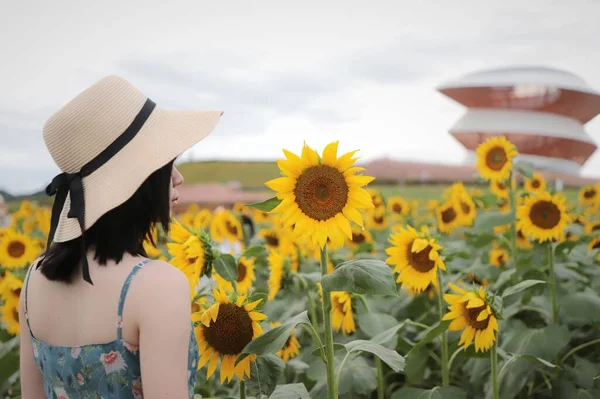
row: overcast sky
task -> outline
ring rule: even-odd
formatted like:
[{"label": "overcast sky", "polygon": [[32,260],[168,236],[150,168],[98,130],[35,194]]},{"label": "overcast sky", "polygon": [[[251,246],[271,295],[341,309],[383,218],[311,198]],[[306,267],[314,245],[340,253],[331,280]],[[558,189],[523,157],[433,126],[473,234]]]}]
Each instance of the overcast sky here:
[{"label": "overcast sky", "polygon": [[[600,91],[600,52],[598,47],[600,0],[434,1],[210,1],[100,1],[4,1],[0,18],[0,187],[17,194],[43,188],[58,171],[44,145],[41,128],[48,117],[79,92],[107,74],[122,75],[164,108],[224,109],[225,113],[215,132],[184,156],[193,159],[277,159],[282,147],[299,152],[304,141],[320,149],[328,142],[340,139],[341,151],[359,148],[361,157],[371,159],[383,156],[436,162],[463,163],[466,151],[447,132],[465,109],[437,92],[434,88],[452,78],[480,69],[514,65],[543,65],[572,71]],[[583,166],[582,175],[600,175],[600,150]],[[600,143],[600,117],[585,126],[592,139]]]}]

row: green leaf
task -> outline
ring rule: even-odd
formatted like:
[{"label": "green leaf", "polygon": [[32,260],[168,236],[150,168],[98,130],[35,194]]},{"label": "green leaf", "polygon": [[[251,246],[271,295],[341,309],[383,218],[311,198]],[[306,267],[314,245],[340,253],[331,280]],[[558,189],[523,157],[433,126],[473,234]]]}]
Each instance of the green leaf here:
[{"label": "green leaf", "polygon": [[517,272],[517,270],[513,268],[504,271],[499,275],[493,287],[497,290],[503,286],[505,284],[512,279],[513,275]]},{"label": "green leaf", "polygon": [[515,163],[514,168],[522,175],[528,178],[532,178],[534,171],[535,173],[535,169],[534,165],[529,162],[523,161],[519,161]]},{"label": "green leaf", "polygon": [[346,394],[351,394],[355,397],[365,397],[373,392],[377,386],[376,371],[362,356],[358,356],[348,360],[341,373],[339,383],[339,396],[341,397]]},{"label": "green leaf", "polygon": [[466,399],[467,397],[466,393],[458,387],[435,387],[429,390],[418,388],[404,387],[399,390],[394,392],[391,397],[391,399]]},{"label": "green leaf", "polygon": [[310,324],[307,314],[307,310],[301,313],[253,340],[243,349],[236,362],[236,365],[247,356],[250,354],[260,355],[270,353],[274,353],[280,350],[285,344],[294,328],[299,324],[303,323]]},{"label": "green leaf", "polygon": [[278,385],[275,390],[269,398],[270,399],[310,399],[310,396],[304,384],[300,383],[296,383],[293,384]]},{"label": "green leaf", "polygon": [[371,341],[378,344],[383,345],[389,342],[395,338],[400,329],[404,327],[405,323],[403,322],[385,331],[380,333],[371,339]]},{"label": "green leaf", "polygon": [[358,314],[357,321],[361,331],[365,333],[369,338],[371,338],[385,331],[390,328],[392,328],[398,324],[398,320],[392,316],[388,314],[371,312],[363,312]]},{"label": "green leaf", "polygon": [[[311,354],[313,356],[317,356],[317,357],[321,355],[321,348],[324,350],[326,349],[325,346],[326,345],[321,346],[323,347],[318,347],[312,351]],[[334,352],[336,352],[343,349],[346,350],[346,349],[345,345],[339,343],[335,343],[333,344],[334,350]]]},{"label": "green leaf", "polygon": [[588,289],[588,290],[571,294],[562,299],[560,308],[561,316],[568,321],[582,325],[600,321],[600,297],[595,293]]},{"label": "green leaf", "polygon": [[263,246],[251,246],[244,252],[242,256],[247,257],[261,257],[266,255],[267,251],[265,247]]},{"label": "green leaf", "polygon": [[9,353],[13,351],[13,349],[17,347],[20,341],[19,340],[19,336],[15,336],[0,345],[0,359],[1,359]]},{"label": "green leaf", "polygon": [[406,361],[406,365],[404,373],[406,377],[407,382],[411,385],[419,386],[422,385],[426,368],[429,361],[429,352],[427,348],[419,348],[418,350],[412,353],[410,357],[407,357]]},{"label": "green leaf", "polygon": [[507,213],[495,212],[488,212],[477,216],[474,225],[474,229],[480,231],[491,231],[494,227],[509,224],[514,221],[514,216],[511,212]]},{"label": "green leaf", "polygon": [[384,362],[393,370],[396,372],[403,371],[405,364],[405,359],[394,350],[389,349],[371,341],[363,340],[355,340],[344,345],[349,352],[359,351],[368,352],[380,358]]},{"label": "green leaf", "polygon": [[525,290],[533,286],[540,284],[545,284],[545,281],[539,280],[524,280],[515,285],[509,287],[505,289],[502,295],[502,299]]},{"label": "green leaf", "polygon": [[372,260],[362,259],[360,260],[351,260],[338,265],[332,273],[323,277],[321,282],[324,290],[329,292],[340,291],[346,291],[358,294],[383,295],[389,295],[398,296],[396,286],[391,268],[381,260]]},{"label": "green leaf", "polygon": [[541,328],[528,328],[523,322],[513,319],[505,323],[503,327],[503,333],[502,348],[507,352],[517,355],[530,355],[544,359],[548,361],[554,361],[558,353],[566,347],[570,338],[568,327],[554,324]]},{"label": "green leaf", "polygon": [[272,197],[265,201],[258,203],[247,204],[248,207],[251,207],[265,212],[269,212],[278,206],[281,202],[281,200],[276,197]]},{"label": "green leaf", "polygon": [[262,300],[261,301],[254,310],[262,310],[267,302],[268,294],[263,292],[256,292],[254,293],[248,297],[248,303],[254,302],[258,300]]},{"label": "green leaf", "polygon": [[251,366],[251,377],[247,384],[249,391],[259,392],[267,396],[274,392],[278,381],[285,369],[285,364],[281,358],[274,354],[265,354],[267,355],[258,356],[255,362]]},{"label": "green leaf", "polygon": [[408,352],[406,356],[410,357],[411,353],[413,353],[425,345],[431,342],[437,337],[443,333],[447,330],[450,323],[450,321],[441,321],[424,331],[424,335],[422,339],[420,339],[418,343]]},{"label": "green leaf", "polygon": [[214,263],[214,267],[218,274],[223,278],[228,281],[233,283],[237,282],[237,271],[238,267],[235,259],[232,255],[228,254],[221,254],[215,259]]}]

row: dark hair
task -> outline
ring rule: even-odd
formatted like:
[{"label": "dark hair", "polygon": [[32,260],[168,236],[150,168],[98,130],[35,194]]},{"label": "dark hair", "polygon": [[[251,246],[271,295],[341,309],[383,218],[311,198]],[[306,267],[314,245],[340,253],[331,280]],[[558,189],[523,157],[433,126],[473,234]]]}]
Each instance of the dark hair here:
[{"label": "dark hair", "polygon": [[[127,201],[103,215],[95,224],[83,233],[87,248],[93,248],[95,252],[94,258],[102,265],[106,264],[108,260],[121,261],[125,252],[134,255],[147,256],[142,243],[148,239],[154,244],[151,232],[152,228],[158,224],[162,225],[164,231],[168,233],[170,218],[170,185],[174,160],[151,174]],[[82,256],[81,237],[69,241],[60,243],[53,243],[47,251],[40,267],[42,274],[50,280],[70,283],[80,263]]]}]

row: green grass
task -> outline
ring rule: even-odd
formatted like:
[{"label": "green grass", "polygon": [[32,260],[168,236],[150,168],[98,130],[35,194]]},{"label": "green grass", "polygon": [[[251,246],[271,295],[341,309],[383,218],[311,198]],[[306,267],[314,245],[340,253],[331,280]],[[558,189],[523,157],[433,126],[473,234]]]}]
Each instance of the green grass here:
[{"label": "green grass", "polygon": [[177,166],[184,177],[186,183],[224,183],[232,181],[238,181],[245,187],[251,188],[264,187],[264,183],[271,179],[282,176],[275,162],[246,162],[224,161],[210,161],[206,162],[202,162],[184,163]]}]

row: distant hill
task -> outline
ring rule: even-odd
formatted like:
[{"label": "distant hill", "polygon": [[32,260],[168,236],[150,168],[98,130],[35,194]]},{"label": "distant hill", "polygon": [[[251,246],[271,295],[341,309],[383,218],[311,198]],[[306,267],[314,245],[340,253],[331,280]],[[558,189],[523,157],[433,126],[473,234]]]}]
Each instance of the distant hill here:
[{"label": "distant hill", "polygon": [[0,196],[2,196],[6,202],[11,201],[15,198],[15,197],[7,192],[0,190]]},{"label": "distant hill", "polygon": [[264,183],[271,179],[282,176],[275,161],[244,161],[240,162],[236,161],[206,161],[204,162],[189,162],[178,165],[178,168],[184,177],[186,183],[223,183],[235,181],[239,182],[244,188],[265,188]]}]

